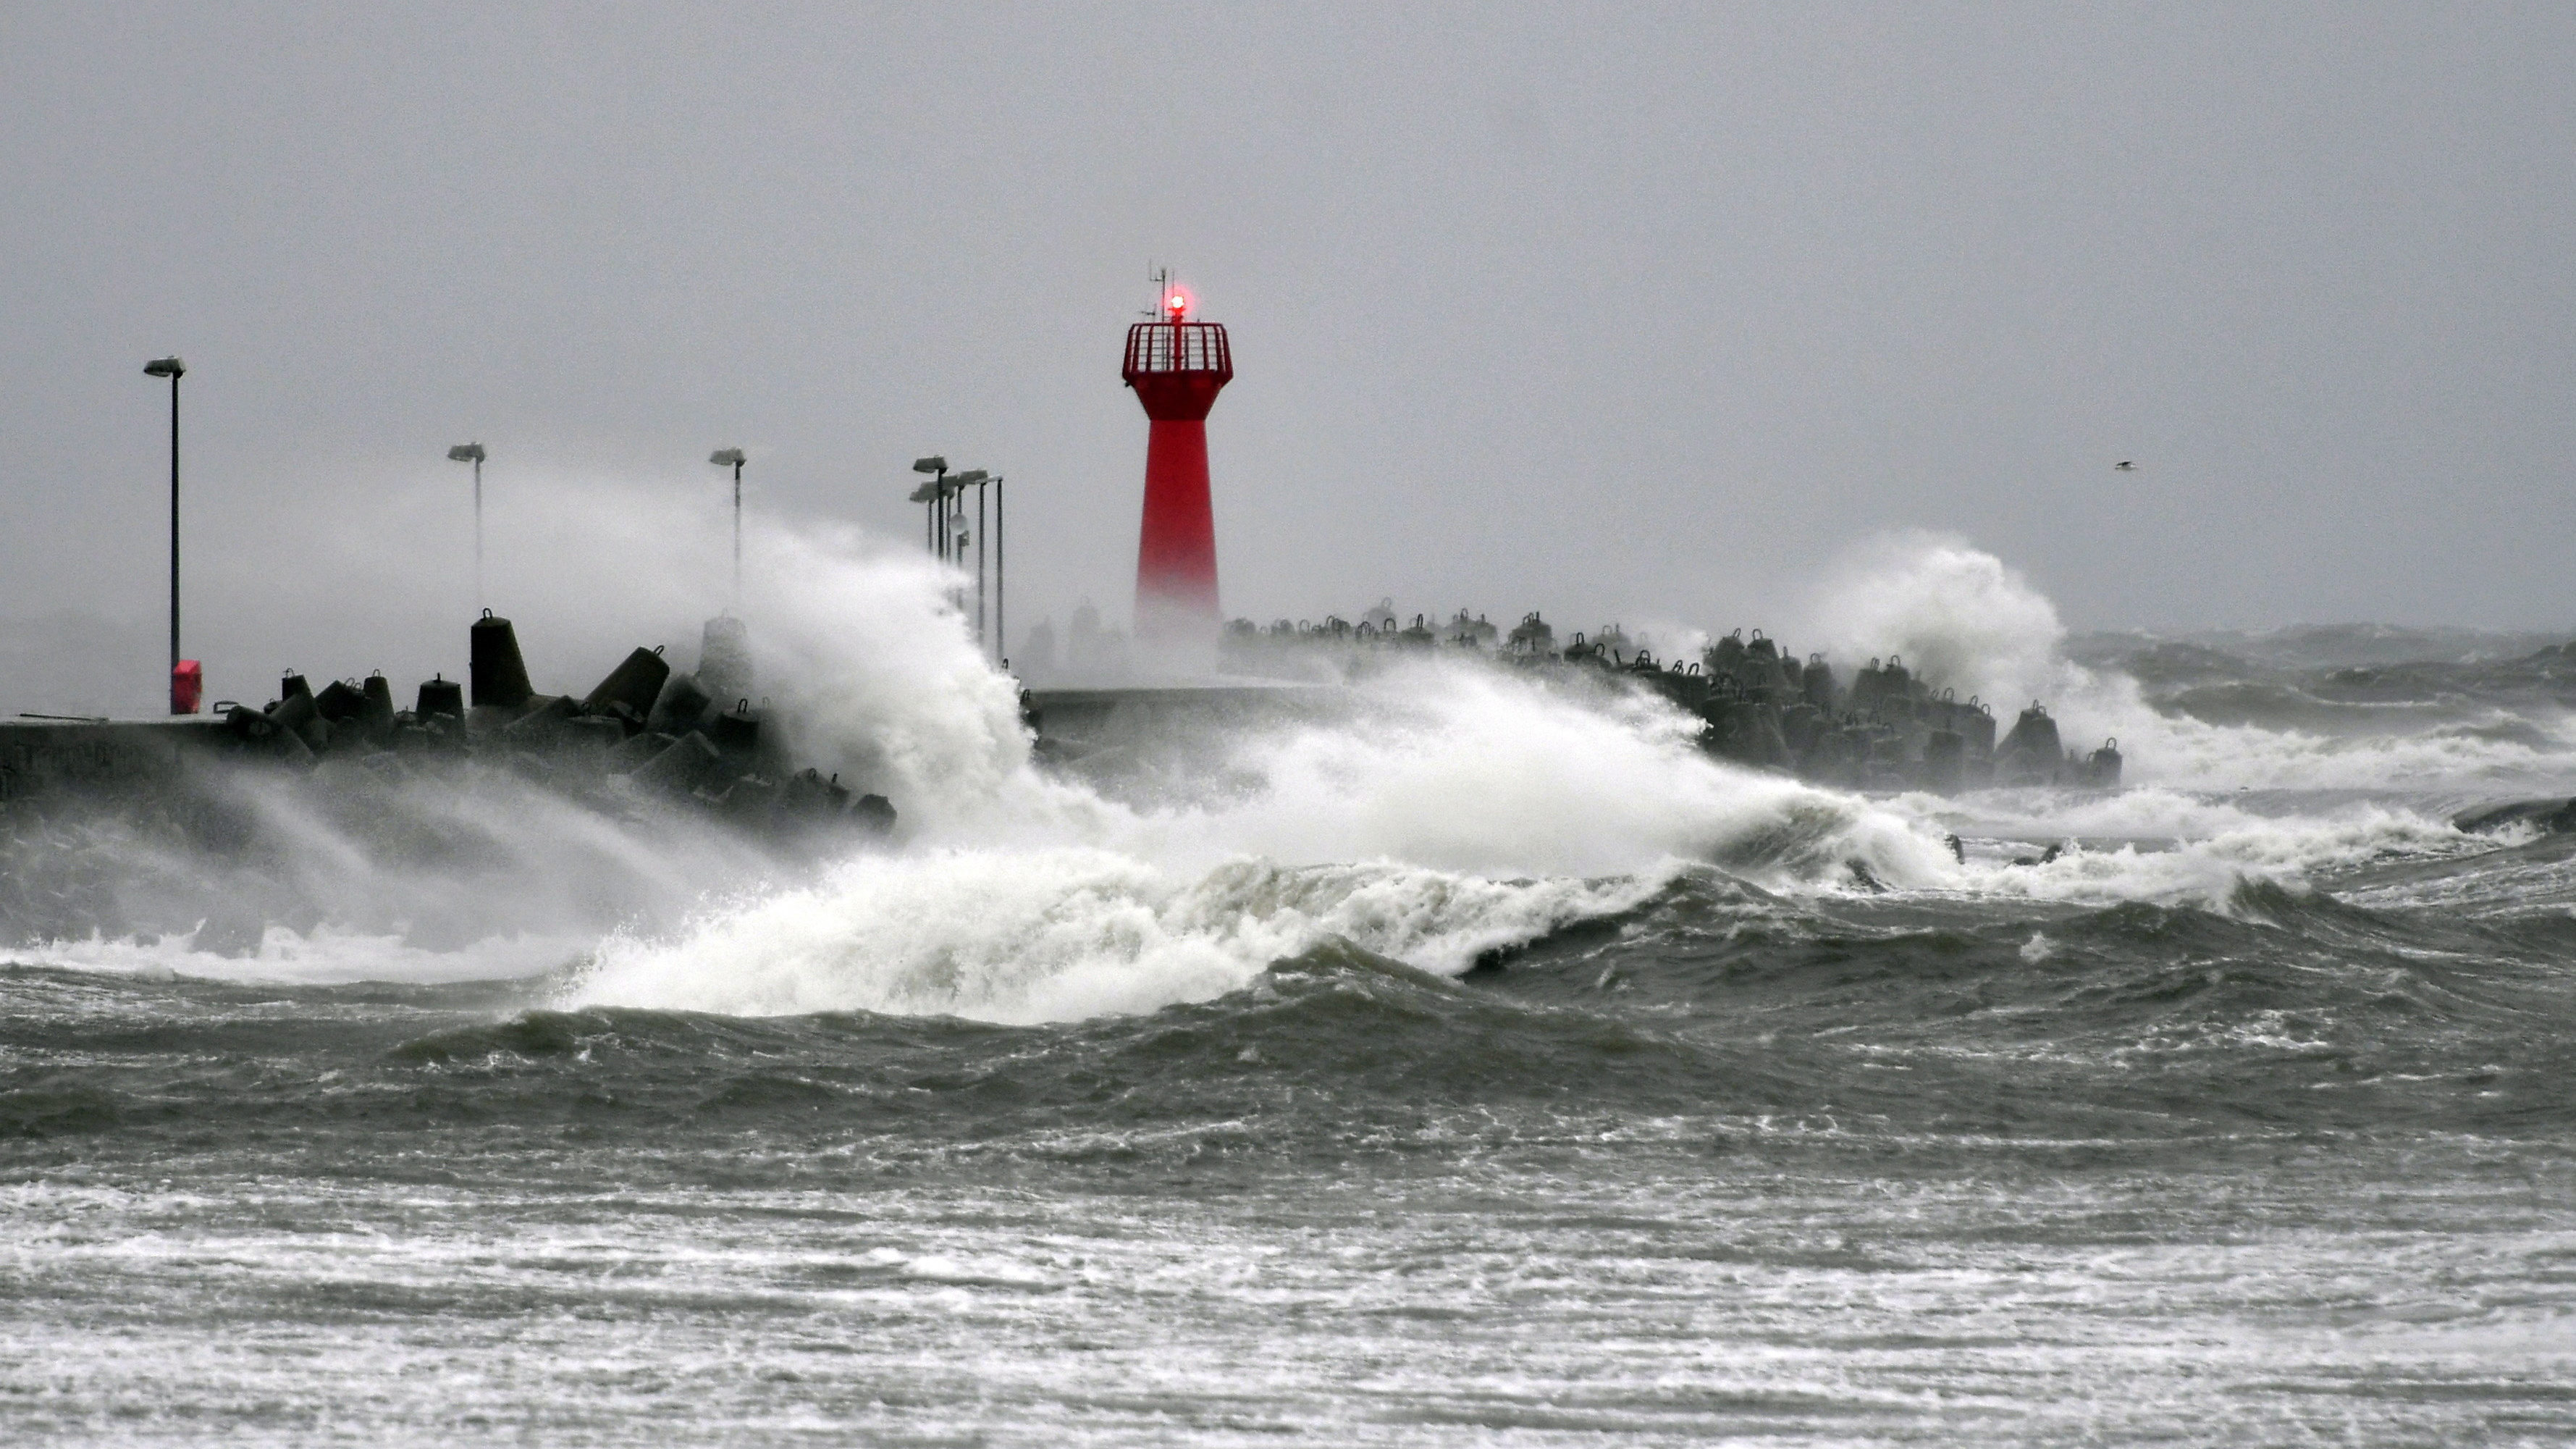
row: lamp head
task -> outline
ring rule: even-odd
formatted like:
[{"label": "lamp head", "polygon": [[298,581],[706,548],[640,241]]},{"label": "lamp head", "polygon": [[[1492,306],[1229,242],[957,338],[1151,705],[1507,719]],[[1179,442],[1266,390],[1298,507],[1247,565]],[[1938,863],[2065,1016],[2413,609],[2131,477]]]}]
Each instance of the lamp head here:
[{"label": "lamp head", "polygon": [[933,455],[915,460],[911,466],[913,471],[925,474],[935,474],[944,473],[948,467],[948,463],[944,456]]},{"label": "lamp head", "polygon": [[950,486],[960,488],[980,484],[989,481],[989,475],[986,470],[974,469],[954,474],[948,480]]},{"label": "lamp head", "polygon": [[176,355],[148,362],[143,369],[146,375],[156,377],[166,377],[174,379],[184,375],[186,370],[183,361]]},{"label": "lamp head", "polygon": [[742,466],[746,461],[745,451],[738,447],[717,450],[710,455],[709,462],[721,466]]},{"label": "lamp head", "polygon": [[478,463],[486,459],[485,449],[478,442],[452,446],[447,453],[448,460]]}]

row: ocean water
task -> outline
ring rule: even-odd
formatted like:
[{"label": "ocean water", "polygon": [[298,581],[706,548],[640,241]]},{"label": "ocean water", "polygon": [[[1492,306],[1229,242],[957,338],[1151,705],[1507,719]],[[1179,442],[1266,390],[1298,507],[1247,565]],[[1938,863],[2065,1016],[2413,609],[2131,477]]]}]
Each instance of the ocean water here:
[{"label": "ocean water", "polygon": [[[1371,679],[1350,716],[1248,726],[1163,768],[1041,769],[918,566],[813,555],[755,618],[796,695],[800,751],[888,789],[906,822],[891,844],[798,857],[582,817],[495,780],[409,787],[351,821],[274,782],[239,786],[276,849],[176,860],[103,827],[59,840],[104,901],[98,930],[24,942],[0,965],[0,1441],[36,1443],[1445,1444],[2544,1444],[2576,1437],[2576,838],[2453,829],[2466,805],[2576,790],[2576,734],[2547,666],[2471,658],[2359,680],[2347,635],[2233,653],[2206,640],[2066,640],[2047,601],[1972,549],[1917,540],[1882,553],[1813,625],[1820,648],[1906,653],[1998,698],[2044,692],[2072,733],[2121,736],[2127,788],[1861,799],[1711,763],[1661,708],[1433,664]],[[210,889],[271,922],[254,955],[130,921]]]}]

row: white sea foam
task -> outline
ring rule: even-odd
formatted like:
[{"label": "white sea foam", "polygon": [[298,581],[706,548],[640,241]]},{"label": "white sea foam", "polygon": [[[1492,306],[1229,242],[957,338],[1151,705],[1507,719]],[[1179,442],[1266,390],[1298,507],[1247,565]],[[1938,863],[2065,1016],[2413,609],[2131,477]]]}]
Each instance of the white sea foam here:
[{"label": "white sea foam", "polygon": [[156,980],[182,975],[206,979],[324,984],[365,979],[427,983],[524,977],[560,968],[587,955],[596,938],[579,935],[492,934],[449,949],[430,950],[407,942],[399,934],[358,931],[322,923],[303,933],[282,925],[267,926],[256,949],[238,957],[200,948],[191,934],[151,940],[90,938],[49,943],[22,955],[49,965],[130,973]]},{"label": "white sea foam", "polygon": [[[1891,885],[1941,883],[1938,837],[1860,799],[1729,767],[1696,750],[1687,718],[1645,699],[1564,695],[1475,666],[1428,662],[1391,671],[1360,687],[1335,720],[1252,727],[1228,739],[1198,787],[1146,804],[1117,803],[1035,769],[1024,742],[997,724],[987,675],[932,654],[901,685],[844,683],[825,628],[788,642],[818,689],[801,700],[807,715],[828,718],[835,696],[875,701],[848,744],[854,769],[928,754],[876,739],[937,741],[941,763],[904,769],[905,849],[846,862],[815,883],[712,909],[681,933],[613,938],[570,1000],[751,1013],[852,1009],[950,1013],[1007,1021],[1063,1019],[1204,998],[1248,984],[1267,964],[1336,938],[1431,971],[1459,972],[1484,951],[1531,940],[1575,918],[1626,909],[1650,896],[1686,862],[1713,860],[1783,888],[1842,878],[1852,860]],[[921,636],[964,654],[962,635],[925,624]]]},{"label": "white sea foam", "polygon": [[2496,842],[2408,812],[2363,805],[2341,809],[2326,817],[2250,821],[2202,838],[2176,841],[2168,848],[2144,848],[2128,842],[2111,849],[2066,848],[2056,860],[2026,865],[1974,859],[1959,871],[1956,889],[1983,894],[2093,903],[2133,900],[2186,900],[2222,908],[2240,881],[2256,878],[2303,886],[2321,872],[2399,858],[2429,858],[2494,850]]},{"label": "white sea foam", "polygon": [[1111,851],[1070,848],[1010,851],[936,849],[846,863],[818,883],[713,912],[690,930],[668,939],[612,939],[568,1000],[762,1015],[837,1010],[960,1015],[1007,1022],[1066,1020],[1208,998],[1248,985],[1270,964],[1335,939],[1436,971],[1461,971],[1486,950],[1535,938],[1569,921],[1636,906],[1662,887],[1658,876],[1507,882],[1383,863],[1290,868],[1247,859],[1189,878]]},{"label": "white sea foam", "polygon": [[1042,775],[1021,759],[955,774],[907,853],[851,862],[815,884],[713,912],[678,935],[612,941],[573,999],[752,1013],[847,1009],[952,1013],[1010,1021],[1060,1019],[1208,997],[1249,984],[1268,963],[1336,937],[1434,971],[1460,971],[1482,951],[1535,938],[1575,918],[1633,907],[1689,861],[1713,862],[1783,892],[1855,890],[1869,882],[1896,889],[2079,901],[2188,897],[2219,904],[2246,875],[2297,881],[2314,871],[2383,857],[2488,848],[2433,819],[2362,804],[2319,817],[2268,818],[2227,801],[2156,787],[2113,796],[2001,791],[1977,803],[2035,834],[2152,837],[2147,848],[2077,849],[2043,866],[1952,861],[1939,843],[1959,805],[1917,796],[1877,804],[1712,762],[1690,745],[1686,719],[1646,699],[1571,697],[1480,668],[1423,663],[1363,685],[1351,716],[1243,732],[1207,774],[1221,786],[1150,807],[1116,804]]},{"label": "white sea foam", "polygon": [[[1336,938],[1428,970],[1457,973],[1484,951],[1537,938],[1573,919],[1631,908],[1691,861],[1711,861],[1783,889],[1848,879],[1852,861],[1884,884],[1934,886],[1946,879],[1937,835],[1862,800],[1713,762],[1690,743],[1692,721],[1648,699],[1568,696],[1476,666],[1424,662],[1372,679],[1336,720],[1249,728],[1227,740],[1204,788],[1148,805],[1118,804],[1042,773],[993,732],[995,758],[916,779],[930,794],[902,852],[850,861],[814,884],[712,911],[677,935],[613,939],[572,1000],[751,1013],[847,1009],[950,1013],[1007,1021],[1063,1019],[1204,998],[1248,984],[1267,964]],[[935,677],[971,685],[966,670]]]}]

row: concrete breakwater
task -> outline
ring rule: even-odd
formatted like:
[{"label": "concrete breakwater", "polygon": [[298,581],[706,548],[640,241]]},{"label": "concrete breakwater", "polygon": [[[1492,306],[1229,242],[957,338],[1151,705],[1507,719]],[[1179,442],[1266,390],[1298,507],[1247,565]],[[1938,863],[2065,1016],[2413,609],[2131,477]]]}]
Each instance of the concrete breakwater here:
[{"label": "concrete breakwater", "polygon": [[337,844],[389,869],[476,853],[476,819],[505,817],[532,792],[617,827],[720,833],[759,846],[805,847],[883,835],[896,819],[892,804],[811,769],[795,769],[753,685],[743,622],[725,617],[707,623],[697,669],[676,671],[658,649],[636,648],[585,694],[542,694],[532,688],[512,623],[487,614],[470,628],[469,679],[422,681],[402,708],[384,675],[332,680],[316,691],[302,674],[283,677],[277,698],[257,707],[222,701],[209,716],[140,721],[27,717],[0,723],[0,942],[196,933],[201,949],[252,950],[273,914],[241,899],[243,883],[281,853],[280,811],[321,824]]},{"label": "concrete breakwater", "polygon": [[1265,627],[1240,619],[1229,625],[1222,644],[1225,668],[1243,674],[1294,678],[1324,672],[1348,679],[1406,654],[1470,657],[1552,678],[1619,683],[1655,694],[1701,719],[1701,747],[1721,758],[1846,789],[1953,791],[1991,786],[2118,787],[2124,762],[2114,739],[2090,750],[2068,749],[2044,703],[2032,700],[2002,729],[1992,704],[1916,675],[1900,657],[1874,658],[1846,679],[1819,653],[1801,658],[1758,631],[1732,633],[1707,644],[1694,659],[1662,659],[1616,626],[1561,641],[1537,612],[1507,630],[1461,611],[1444,626],[1419,615],[1402,627],[1383,604],[1355,624],[1332,616],[1319,625],[1282,620]]}]

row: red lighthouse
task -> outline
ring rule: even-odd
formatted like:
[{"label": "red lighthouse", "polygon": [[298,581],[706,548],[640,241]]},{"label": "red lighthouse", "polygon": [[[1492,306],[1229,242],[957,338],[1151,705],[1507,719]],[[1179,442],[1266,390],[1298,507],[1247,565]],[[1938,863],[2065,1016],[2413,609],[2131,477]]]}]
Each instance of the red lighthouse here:
[{"label": "red lighthouse", "polygon": [[1151,419],[1137,573],[1136,626],[1139,636],[1177,641],[1214,638],[1221,623],[1204,419],[1233,373],[1224,326],[1188,320],[1189,298],[1179,288],[1166,285],[1156,320],[1130,326],[1122,374]]}]

